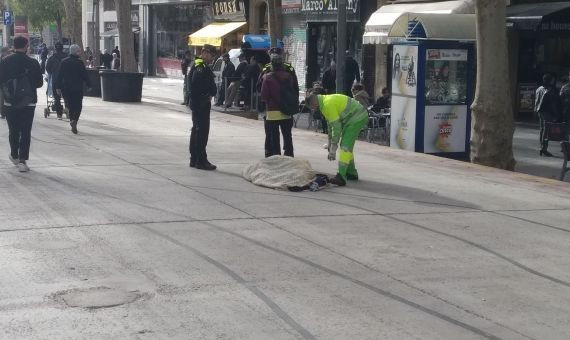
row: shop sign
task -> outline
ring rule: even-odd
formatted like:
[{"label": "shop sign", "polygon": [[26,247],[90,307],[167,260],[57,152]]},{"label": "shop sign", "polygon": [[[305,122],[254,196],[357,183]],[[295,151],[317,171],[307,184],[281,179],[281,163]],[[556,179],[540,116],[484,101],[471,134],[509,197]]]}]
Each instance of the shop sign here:
[{"label": "shop sign", "polygon": [[105,32],[118,29],[117,28],[117,22],[104,22],[104,30]]},{"label": "shop sign", "polygon": [[282,14],[299,13],[301,10],[302,4],[302,0],[282,0]]},{"label": "shop sign", "polygon": [[245,5],[243,0],[212,0],[212,6],[215,20],[234,21],[245,21],[246,17],[245,12]]},{"label": "shop sign", "polygon": [[541,23],[541,30],[544,31],[570,31],[570,23],[563,23],[551,22]]},{"label": "shop sign", "polygon": [[[307,15],[309,19],[314,18],[314,21],[326,21],[331,19],[336,20],[338,13],[338,0],[301,0],[301,11]],[[347,20],[352,21],[360,21],[360,7],[359,0],[347,0]]]},{"label": "shop sign", "polygon": [[17,16],[15,17],[14,28],[14,33],[17,34],[27,34],[28,32],[28,22],[27,17],[23,16]]}]

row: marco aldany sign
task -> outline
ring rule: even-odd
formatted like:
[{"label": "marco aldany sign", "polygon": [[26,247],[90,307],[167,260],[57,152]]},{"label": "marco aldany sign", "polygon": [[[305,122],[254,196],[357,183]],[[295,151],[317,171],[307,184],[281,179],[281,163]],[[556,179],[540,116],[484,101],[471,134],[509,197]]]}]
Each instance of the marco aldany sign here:
[{"label": "marco aldany sign", "polygon": [[[304,13],[309,21],[336,21],[338,13],[338,0],[301,0],[301,12]],[[360,0],[347,0],[347,21],[360,21]]]}]

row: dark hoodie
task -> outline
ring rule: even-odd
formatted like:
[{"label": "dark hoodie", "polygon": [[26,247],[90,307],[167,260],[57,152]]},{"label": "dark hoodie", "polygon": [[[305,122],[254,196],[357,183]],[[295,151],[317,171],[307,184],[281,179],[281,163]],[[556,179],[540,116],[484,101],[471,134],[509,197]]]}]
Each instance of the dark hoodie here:
[{"label": "dark hoodie", "polygon": [[65,53],[62,51],[57,51],[47,60],[46,69],[47,73],[53,77],[53,78],[57,77],[57,74],[62,60],[68,57],[67,53]]}]

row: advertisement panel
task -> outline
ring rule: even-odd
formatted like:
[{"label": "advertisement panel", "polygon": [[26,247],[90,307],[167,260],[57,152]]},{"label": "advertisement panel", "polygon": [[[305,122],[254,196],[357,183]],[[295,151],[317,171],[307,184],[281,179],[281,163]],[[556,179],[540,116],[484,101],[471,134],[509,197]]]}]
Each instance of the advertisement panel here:
[{"label": "advertisement panel", "polygon": [[390,136],[390,147],[411,151],[415,151],[416,119],[416,98],[400,96],[393,96],[392,98]]},{"label": "advertisement panel", "polygon": [[395,45],[393,48],[393,58],[392,63],[393,67],[392,78],[392,93],[395,95],[404,95],[416,97],[417,93],[417,74],[418,46]]},{"label": "advertisement panel", "polygon": [[418,46],[398,45],[393,46],[393,53],[392,64],[393,68],[392,79],[392,98],[391,117],[390,146],[396,148],[415,151],[416,114],[417,74]]},{"label": "advertisement panel", "polygon": [[426,106],[425,114],[424,137],[424,153],[466,152],[467,114],[467,106],[463,105],[443,105],[441,106]]},{"label": "advertisement panel", "polygon": [[451,105],[466,104],[467,96],[467,88],[468,50],[454,49],[428,49],[426,53],[425,101],[427,105]]}]

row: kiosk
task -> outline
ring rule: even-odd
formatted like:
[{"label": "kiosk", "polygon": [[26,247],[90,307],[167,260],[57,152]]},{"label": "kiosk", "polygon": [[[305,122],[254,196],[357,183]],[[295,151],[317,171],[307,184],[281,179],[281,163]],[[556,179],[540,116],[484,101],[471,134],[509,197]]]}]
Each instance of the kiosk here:
[{"label": "kiosk", "polygon": [[475,80],[475,51],[473,41],[475,37],[475,15],[405,13],[396,20],[388,34],[393,46],[391,87],[392,93],[390,147],[454,158],[465,159],[469,154],[469,149],[471,117],[470,106],[473,100]]}]

